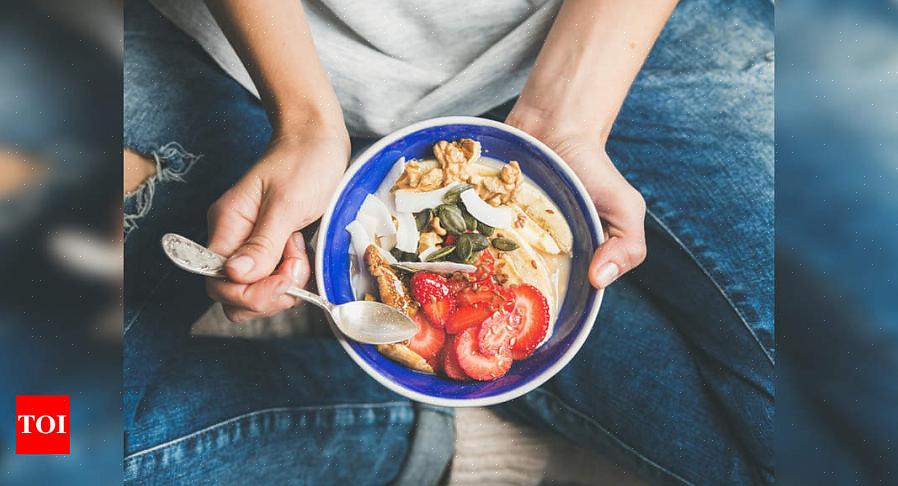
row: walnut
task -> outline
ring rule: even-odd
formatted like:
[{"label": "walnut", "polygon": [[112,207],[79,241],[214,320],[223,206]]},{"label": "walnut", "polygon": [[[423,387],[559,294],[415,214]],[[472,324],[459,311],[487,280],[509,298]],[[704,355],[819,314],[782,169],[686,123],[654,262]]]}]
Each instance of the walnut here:
[{"label": "walnut", "polygon": [[436,232],[432,231],[428,231],[426,232],[421,232],[417,249],[419,254],[423,251],[428,248],[437,246],[442,244],[443,240]]},{"label": "walnut", "polygon": [[406,163],[404,171],[392,189],[412,189],[420,191],[427,191],[440,188],[443,184],[443,169],[431,162],[423,161],[411,161]]},{"label": "walnut", "polygon": [[467,169],[467,165],[476,161],[480,158],[481,152],[481,148],[480,143],[471,139],[460,139],[453,142],[444,141],[440,141],[435,144],[433,148],[434,155],[440,164],[443,170],[443,184],[445,185],[451,182],[458,181],[466,181],[468,178]]},{"label": "walnut", "polygon": [[487,176],[481,177],[478,182],[471,182],[474,186],[481,198],[493,206],[498,206],[514,202],[517,193],[523,181],[523,176],[517,161],[511,161],[503,166],[497,175]]}]

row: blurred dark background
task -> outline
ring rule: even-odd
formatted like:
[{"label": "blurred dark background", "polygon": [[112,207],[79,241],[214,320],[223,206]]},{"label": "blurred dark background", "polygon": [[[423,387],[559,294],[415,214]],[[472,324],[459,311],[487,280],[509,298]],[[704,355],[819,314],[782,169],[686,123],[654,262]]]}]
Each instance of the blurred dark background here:
[{"label": "blurred dark background", "polygon": [[[777,320],[778,332],[777,475],[781,484],[898,484],[898,159],[898,2],[893,0],[833,1],[789,0],[777,4]],[[43,1],[0,1],[0,354],[0,484],[99,484],[120,482],[121,437],[120,406],[121,369],[119,300],[121,277],[121,4],[115,0]],[[66,456],[15,456],[13,408],[15,394],[71,394],[72,455]]]},{"label": "blurred dark background", "polygon": [[[0,484],[113,484],[121,482],[121,315],[119,304],[121,273],[121,54],[121,5],[114,1],[0,1],[0,290]],[[22,394],[70,394],[71,455],[15,456],[15,396]]]},{"label": "blurred dark background", "polygon": [[883,0],[822,1],[790,0],[776,4],[776,153],[777,319],[779,354],[777,366],[777,479],[782,484],[898,484],[898,292],[898,2]]}]

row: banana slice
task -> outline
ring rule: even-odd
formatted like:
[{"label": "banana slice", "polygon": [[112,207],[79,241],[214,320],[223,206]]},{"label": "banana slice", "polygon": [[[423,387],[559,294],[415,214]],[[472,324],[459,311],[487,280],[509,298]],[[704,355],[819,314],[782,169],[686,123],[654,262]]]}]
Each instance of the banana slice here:
[{"label": "banana slice", "polygon": [[556,255],[561,253],[561,249],[551,234],[541,226],[534,221],[522,208],[514,204],[509,205],[515,211],[515,219],[514,226],[523,239],[525,239],[533,248],[547,254]]},{"label": "banana slice", "polygon": [[549,306],[550,320],[550,326],[554,320],[556,312],[558,295],[549,270],[544,259],[526,241],[516,230],[496,230],[496,235],[514,240],[518,245],[518,249],[511,251],[494,251],[497,259],[497,271],[508,275],[510,284],[526,283],[532,285],[541,291],[546,298]]},{"label": "banana slice", "polygon": [[407,367],[421,372],[434,374],[434,371],[430,364],[422,357],[413,351],[407,346],[401,343],[393,343],[379,345],[375,348],[383,355]]},{"label": "banana slice", "polygon": [[570,228],[562,213],[552,201],[529,181],[525,181],[521,186],[516,196],[516,202],[533,221],[549,233],[555,241],[562,253],[570,253],[573,245],[573,236]]}]

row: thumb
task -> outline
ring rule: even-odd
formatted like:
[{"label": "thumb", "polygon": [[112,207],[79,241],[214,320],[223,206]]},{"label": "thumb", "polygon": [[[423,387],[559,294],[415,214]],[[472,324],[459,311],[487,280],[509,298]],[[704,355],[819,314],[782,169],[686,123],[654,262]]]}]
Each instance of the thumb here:
[{"label": "thumb", "polygon": [[604,289],[622,275],[631,270],[643,262],[646,256],[646,246],[643,231],[636,235],[612,236],[602,244],[595,252],[589,270],[589,278],[592,285],[599,289]]},{"label": "thumb", "polygon": [[278,211],[267,203],[260,211],[260,216],[256,223],[250,236],[233,254],[225,264],[225,270],[230,280],[239,283],[253,283],[272,274],[280,261],[286,244],[294,229],[290,219],[282,216],[278,217]]}]

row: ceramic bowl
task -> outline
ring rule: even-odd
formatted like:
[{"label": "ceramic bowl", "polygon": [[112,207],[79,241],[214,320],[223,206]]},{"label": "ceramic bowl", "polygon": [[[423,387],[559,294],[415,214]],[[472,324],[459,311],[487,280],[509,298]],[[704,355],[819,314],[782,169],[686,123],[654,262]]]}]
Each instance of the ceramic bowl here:
[{"label": "ceramic bowl", "polygon": [[440,406],[488,406],[514,399],[538,387],[559,372],[576,354],[587,338],[599,312],[602,294],[589,284],[587,273],[592,253],[603,239],[599,217],[580,181],[557,154],[532,136],[500,122],[472,117],[445,117],[419,122],[384,137],[358,156],[350,166],[323,217],[319,233],[316,258],[316,275],[319,291],[333,303],[343,303],[354,299],[350,281],[350,235],[344,228],[353,220],[366,195],[375,192],[399,156],[407,159],[432,157],[432,145],[438,141],[471,138],[481,142],[483,155],[504,161],[517,160],[523,172],[547,193],[565,215],[574,235],[573,257],[567,290],[551,338],[528,359],[516,362],[505,376],[489,382],[458,382],[443,377],[415,372],[381,355],[374,347],[349,340],[332,327],[340,343],[352,359],[373,378],[390,389],[413,400]]}]

